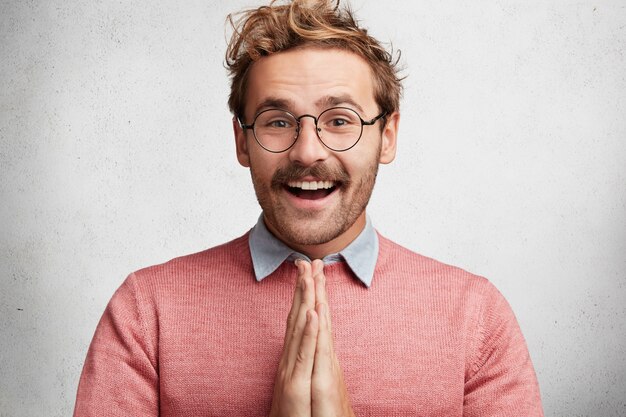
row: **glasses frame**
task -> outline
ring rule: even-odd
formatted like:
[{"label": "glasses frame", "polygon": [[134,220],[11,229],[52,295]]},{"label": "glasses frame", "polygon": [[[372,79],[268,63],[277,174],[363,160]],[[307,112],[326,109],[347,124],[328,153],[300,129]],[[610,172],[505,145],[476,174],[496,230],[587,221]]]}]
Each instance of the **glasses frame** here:
[{"label": "glasses frame", "polygon": [[[310,114],[304,114],[298,117],[291,112],[290,111],[278,108],[272,108],[266,109],[256,114],[252,124],[245,124],[238,116],[237,119],[241,128],[244,130],[252,130],[252,132],[256,142],[265,150],[271,153],[281,153],[285,152],[294,146],[298,139],[301,131],[301,119],[308,117],[313,118],[315,125],[315,132],[320,142],[327,148],[335,152],[344,152],[349,150],[358,144],[362,136],[364,126],[369,126],[373,125],[379,120],[387,115],[385,111],[370,120],[365,120],[352,108],[340,106],[336,106],[324,110],[316,117]],[[355,113],[361,122],[361,126],[359,136],[353,144],[347,148],[343,149],[336,149],[329,146],[323,140],[320,135],[321,130],[318,126],[318,120],[324,113],[338,109],[349,110]],[[258,138],[256,134],[255,124],[259,116],[269,111],[280,111],[289,115],[295,119],[297,124],[295,136],[292,143],[286,149],[278,151],[271,150],[264,146]]]}]

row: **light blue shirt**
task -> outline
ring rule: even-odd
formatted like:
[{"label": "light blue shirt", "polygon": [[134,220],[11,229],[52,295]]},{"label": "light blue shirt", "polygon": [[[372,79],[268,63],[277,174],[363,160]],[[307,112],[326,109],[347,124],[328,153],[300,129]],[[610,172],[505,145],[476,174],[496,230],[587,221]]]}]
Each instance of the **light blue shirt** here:
[{"label": "light blue shirt", "polygon": [[[256,280],[259,282],[271,274],[285,261],[294,261],[299,258],[311,261],[307,256],[290,248],[272,234],[267,228],[263,220],[262,213],[257,223],[252,229],[249,236],[249,244]],[[356,239],[339,253],[331,254],[323,258],[324,265],[345,261],[354,274],[366,287],[370,287],[372,281],[379,250],[378,236],[371,224],[369,217],[367,217],[365,227]]]}]

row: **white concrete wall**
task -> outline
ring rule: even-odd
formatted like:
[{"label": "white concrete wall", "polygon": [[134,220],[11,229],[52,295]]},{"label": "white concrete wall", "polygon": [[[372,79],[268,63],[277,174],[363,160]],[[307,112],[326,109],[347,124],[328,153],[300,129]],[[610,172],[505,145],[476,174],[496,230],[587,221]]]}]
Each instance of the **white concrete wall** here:
[{"label": "white concrete wall", "polygon": [[[510,301],[524,330],[540,382],[547,416],[626,416],[626,4],[620,0],[538,1],[360,1],[352,3],[373,34],[401,49],[407,77],[398,161],[382,169],[370,212],[377,227],[385,235],[414,250],[489,277]],[[226,241],[246,232],[259,213],[247,171],[237,165],[226,104],[227,80],[223,66],[225,14],[255,1],[20,1],[0,0],[0,416],[70,416],[80,371],[94,328],[110,296],[130,271]]]}]

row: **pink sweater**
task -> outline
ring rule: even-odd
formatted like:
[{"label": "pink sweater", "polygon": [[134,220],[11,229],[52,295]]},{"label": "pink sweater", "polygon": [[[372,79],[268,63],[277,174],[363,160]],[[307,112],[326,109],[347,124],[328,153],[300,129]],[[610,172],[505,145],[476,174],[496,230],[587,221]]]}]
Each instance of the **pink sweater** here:
[{"label": "pink sweater", "polygon": [[[259,283],[255,281],[246,235],[227,244],[131,274],[114,295],[99,324],[90,347],[80,381],[74,416],[112,417],[117,416],[267,416],[271,404],[273,381],[282,347],[286,320],[292,297],[297,268],[286,261],[274,274]],[[516,416],[542,416],[538,385],[524,340],[511,309],[499,292],[485,279],[416,254],[380,236],[380,252],[372,285],[368,290],[354,278],[344,262],[325,266],[335,346],[356,416]]]}]

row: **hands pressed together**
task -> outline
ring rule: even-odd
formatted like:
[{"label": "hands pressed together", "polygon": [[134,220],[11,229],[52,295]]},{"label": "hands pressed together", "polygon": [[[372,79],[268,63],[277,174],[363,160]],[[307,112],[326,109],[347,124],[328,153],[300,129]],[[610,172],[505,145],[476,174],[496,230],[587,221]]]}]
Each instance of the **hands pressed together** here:
[{"label": "hands pressed together", "polygon": [[323,262],[317,259],[311,263],[299,259],[296,263],[298,270],[297,282],[292,305],[288,317],[283,350],[276,377],[270,417],[299,417],[303,416],[320,417],[354,417],[350,404],[341,369],[333,348],[330,316],[323,272]]}]

